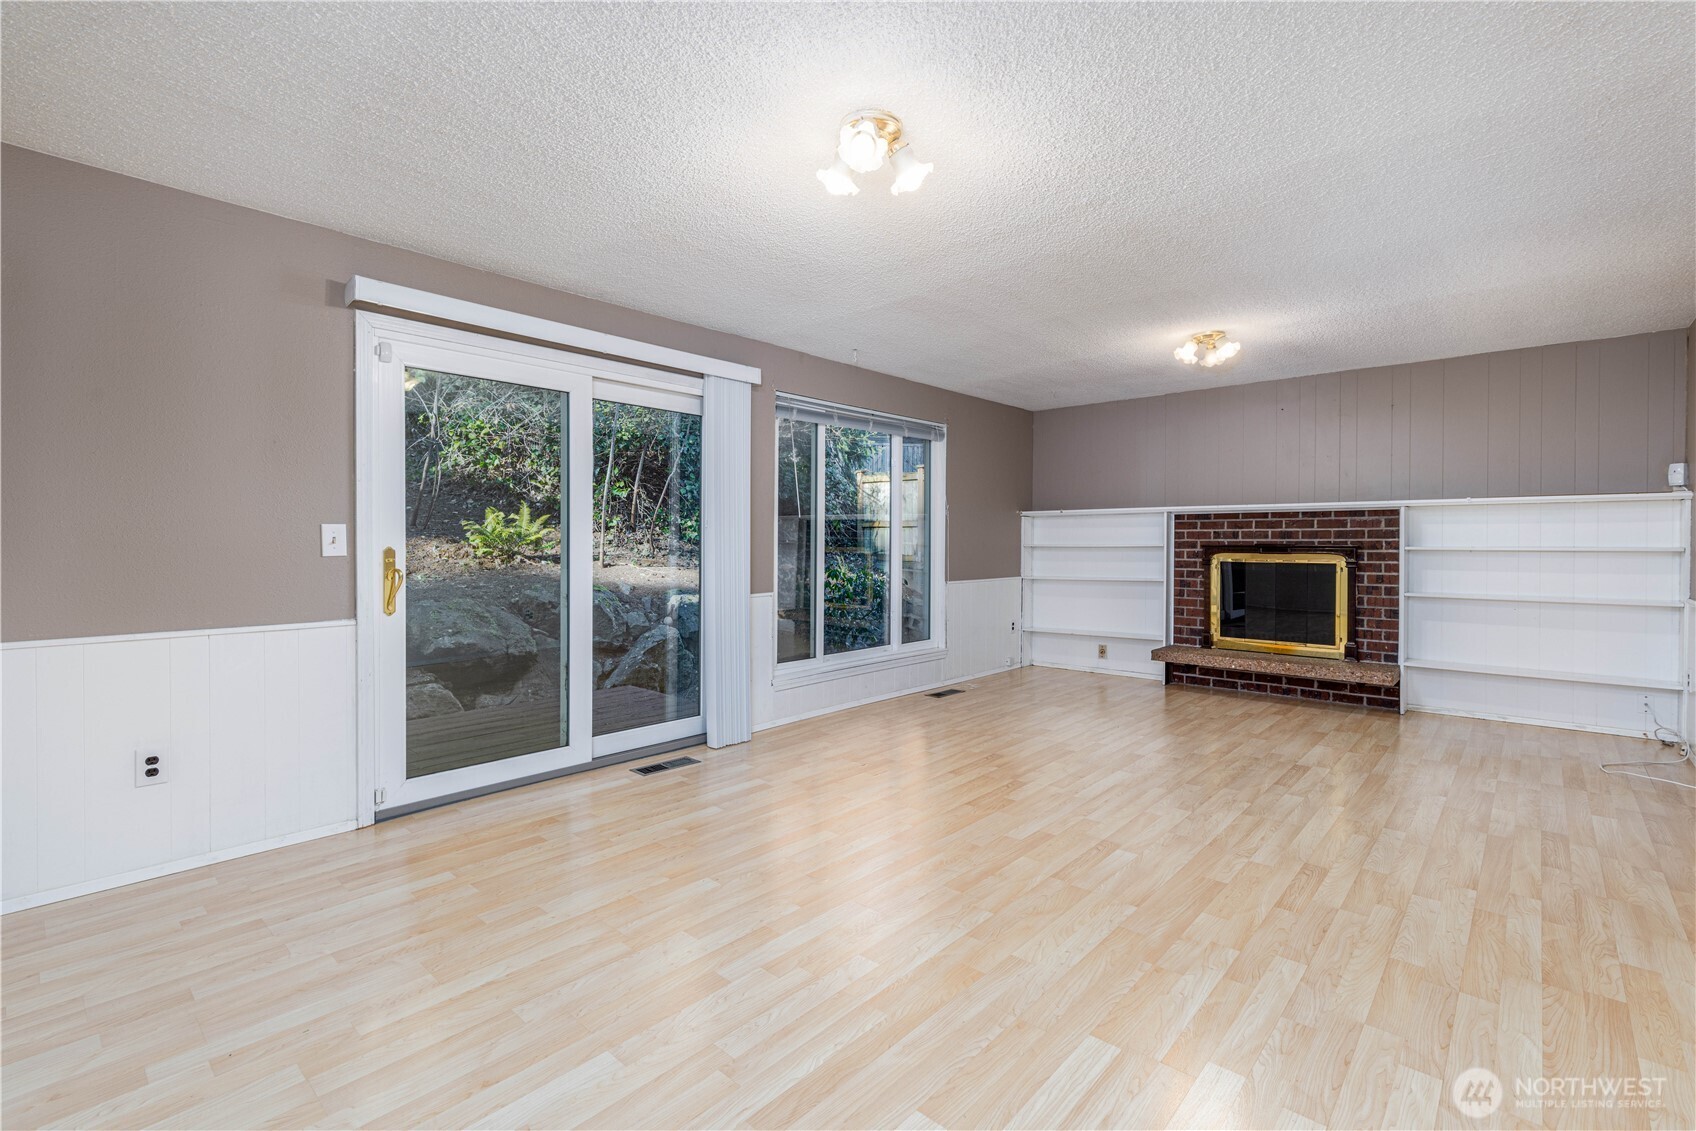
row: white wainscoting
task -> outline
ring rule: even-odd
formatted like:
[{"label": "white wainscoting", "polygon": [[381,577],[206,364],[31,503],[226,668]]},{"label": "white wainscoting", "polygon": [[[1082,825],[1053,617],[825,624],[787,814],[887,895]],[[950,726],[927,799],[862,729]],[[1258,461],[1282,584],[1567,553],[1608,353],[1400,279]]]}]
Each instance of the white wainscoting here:
[{"label": "white wainscoting", "polygon": [[[18,910],[352,828],[355,824],[355,632],[352,622],[9,644],[0,651],[0,848],[0,911]],[[167,782],[138,789],[135,783],[135,752],[156,752],[166,760]]]},{"label": "white wainscoting", "polygon": [[774,595],[754,594],[750,599],[754,678],[753,697],[755,731],[865,703],[917,692],[1019,666],[1021,583],[1017,577],[947,583],[946,605],[946,655],[921,662],[856,672],[804,685],[775,690]]}]

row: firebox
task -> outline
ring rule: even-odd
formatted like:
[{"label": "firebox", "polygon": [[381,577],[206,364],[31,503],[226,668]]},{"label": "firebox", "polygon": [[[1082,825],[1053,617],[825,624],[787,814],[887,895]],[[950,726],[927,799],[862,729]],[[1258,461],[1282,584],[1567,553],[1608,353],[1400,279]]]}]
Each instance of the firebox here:
[{"label": "firebox", "polygon": [[1299,552],[1220,552],[1211,556],[1210,623],[1212,645],[1218,648],[1335,658],[1344,657],[1349,631],[1349,560],[1338,553]]}]

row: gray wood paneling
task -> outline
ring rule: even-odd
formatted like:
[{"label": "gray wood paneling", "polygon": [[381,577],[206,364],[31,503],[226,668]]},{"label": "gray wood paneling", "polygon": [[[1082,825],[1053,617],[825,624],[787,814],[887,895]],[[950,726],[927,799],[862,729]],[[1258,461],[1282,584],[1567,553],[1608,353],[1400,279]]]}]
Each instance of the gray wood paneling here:
[{"label": "gray wood paneling", "polygon": [[[1361,498],[1397,497],[1395,449],[1397,442],[1392,409],[1395,393],[1395,373],[1388,368],[1359,372],[1354,383],[1356,395],[1354,408],[1357,469],[1354,497]],[[1405,469],[1401,478],[1405,484]]]},{"label": "gray wood paneling", "polygon": [[1536,351],[1540,360],[1541,414],[1539,438],[1541,457],[1541,493],[1558,494],[1577,492],[1576,428],[1577,414],[1577,348],[1572,345],[1558,345]]},{"label": "gray wood paneling", "polygon": [[1688,392],[1686,329],[1219,388],[1037,413],[1033,491],[1038,508],[1269,503],[1646,491],[1664,488],[1666,464],[1685,459]]},{"label": "gray wood paneling", "polygon": [[[1656,335],[1649,338],[1647,421],[1650,439],[1643,454],[1648,463],[1645,473],[1652,479],[1665,477],[1665,466],[1654,463],[1660,453],[1683,442],[1685,423],[1685,398],[1688,386],[1685,359],[1685,337],[1671,335]],[[1664,411],[1663,406],[1671,402],[1675,407],[1672,412]]]},{"label": "gray wood paneling", "polygon": [[1520,433],[1521,415],[1526,409],[1521,403],[1520,376],[1520,356],[1518,352],[1504,352],[1488,356],[1488,406],[1486,422],[1487,495],[1502,497],[1520,495]]},{"label": "gray wood paneling", "polygon": [[1647,423],[1649,382],[1648,371],[1649,354],[1647,336],[1610,340],[1600,343],[1604,391],[1600,401],[1598,450],[1600,479],[1604,482],[1643,478],[1645,450],[1649,442]]},{"label": "gray wood paneling", "polygon": [[1600,490],[1599,420],[1601,387],[1601,355],[1600,342],[1586,342],[1576,344],[1576,380],[1574,436],[1576,493],[1594,493]]},{"label": "gray wood paneling", "polygon": [[1445,387],[1443,362],[1424,362],[1410,367],[1409,378],[1409,497],[1440,497],[1444,494],[1443,423]]},{"label": "gray wood paneling", "polygon": [[1542,494],[1541,478],[1542,399],[1538,392],[1541,386],[1541,356],[1538,350],[1522,350],[1515,353],[1518,365],[1520,392],[1518,403],[1519,427],[1519,494]]},{"label": "gray wood paneling", "polygon": [[1488,473],[1489,355],[1457,359],[1442,365],[1442,399],[1440,409],[1442,445],[1441,493],[1443,497],[1482,497],[1490,495]]}]

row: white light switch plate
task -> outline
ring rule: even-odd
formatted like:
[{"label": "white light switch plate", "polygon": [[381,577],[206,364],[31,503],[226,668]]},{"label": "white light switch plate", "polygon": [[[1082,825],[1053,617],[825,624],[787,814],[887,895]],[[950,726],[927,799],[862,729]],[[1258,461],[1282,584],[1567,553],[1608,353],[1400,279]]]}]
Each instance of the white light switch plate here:
[{"label": "white light switch plate", "polygon": [[326,557],[347,556],[347,528],[345,524],[321,524],[321,554]]}]

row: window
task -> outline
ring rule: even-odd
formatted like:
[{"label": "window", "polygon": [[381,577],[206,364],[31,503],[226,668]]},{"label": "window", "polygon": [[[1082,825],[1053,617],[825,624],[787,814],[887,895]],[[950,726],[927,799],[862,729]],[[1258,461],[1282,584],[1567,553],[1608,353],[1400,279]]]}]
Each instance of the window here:
[{"label": "window", "polygon": [[900,652],[912,645],[935,650],[939,618],[933,597],[942,590],[936,548],[940,543],[939,471],[945,442],[942,426],[782,396],[778,402],[776,568],[777,659],[780,664]]}]

